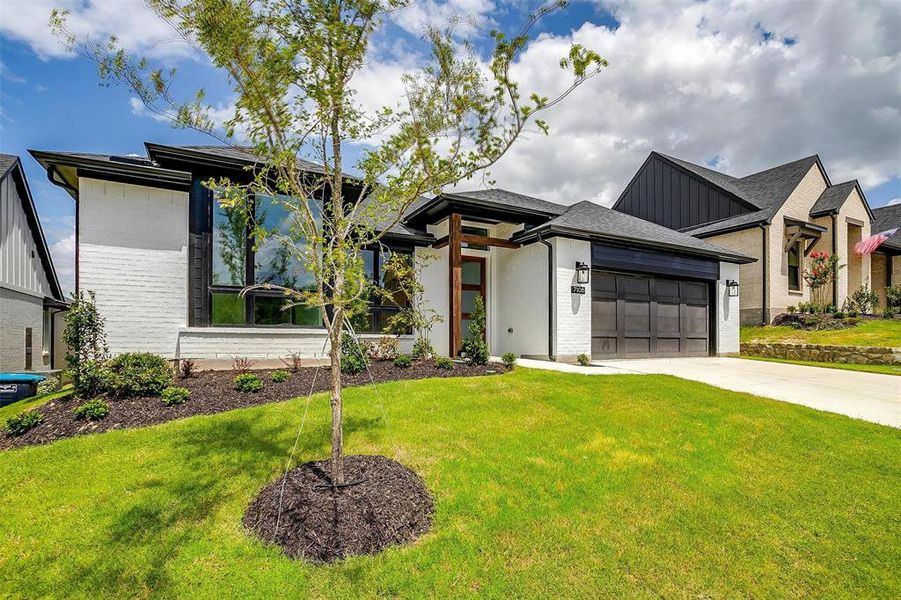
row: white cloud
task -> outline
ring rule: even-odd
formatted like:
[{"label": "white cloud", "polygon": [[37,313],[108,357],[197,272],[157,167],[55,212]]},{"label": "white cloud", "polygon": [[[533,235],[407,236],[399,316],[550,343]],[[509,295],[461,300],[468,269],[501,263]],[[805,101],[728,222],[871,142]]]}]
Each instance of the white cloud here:
[{"label": "white cloud", "polygon": [[897,197],[889,200],[886,205],[889,206],[897,205],[901,204],[901,197]]},{"label": "white cloud", "polygon": [[75,267],[75,243],[74,216],[43,216],[41,220],[43,232],[47,241],[55,270],[65,297],[74,291]]},{"label": "white cloud", "polygon": [[23,41],[42,57],[49,58],[67,56],[65,46],[51,33],[49,23],[52,10],[57,9],[70,11],[66,26],[76,35],[104,39],[115,33],[125,48],[158,57],[186,56],[192,54],[193,50],[183,42],[167,23],[154,15],[142,0],[5,0],[0,11],[0,34]]}]

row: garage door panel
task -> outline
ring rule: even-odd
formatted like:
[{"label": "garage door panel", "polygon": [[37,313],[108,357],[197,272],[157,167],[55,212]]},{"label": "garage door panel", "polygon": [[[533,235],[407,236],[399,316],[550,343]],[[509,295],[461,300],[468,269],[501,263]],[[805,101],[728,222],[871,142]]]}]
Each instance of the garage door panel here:
[{"label": "garage door panel", "polygon": [[595,270],[592,276],[592,354],[595,358],[665,356],[707,355],[709,351],[709,311],[708,284],[702,282],[615,273]]}]

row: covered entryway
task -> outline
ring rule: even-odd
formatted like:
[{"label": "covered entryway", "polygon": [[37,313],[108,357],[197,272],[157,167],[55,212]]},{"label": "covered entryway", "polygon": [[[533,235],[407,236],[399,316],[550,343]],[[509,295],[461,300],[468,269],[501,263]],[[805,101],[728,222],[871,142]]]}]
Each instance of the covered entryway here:
[{"label": "covered entryway", "polygon": [[710,317],[709,286],[708,282],[597,270],[592,273],[592,359],[654,357],[707,356],[710,352]]}]

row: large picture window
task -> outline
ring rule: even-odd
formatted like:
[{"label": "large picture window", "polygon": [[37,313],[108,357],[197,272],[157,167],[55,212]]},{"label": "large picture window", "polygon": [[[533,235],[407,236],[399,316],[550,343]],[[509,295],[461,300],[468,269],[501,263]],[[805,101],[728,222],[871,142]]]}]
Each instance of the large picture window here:
[{"label": "large picture window", "polygon": [[[257,246],[241,214],[237,211],[223,208],[213,199],[212,230],[211,325],[242,326],[291,326],[322,327],[320,308],[297,306],[283,310],[286,300],[283,294],[276,291],[257,290],[242,297],[238,294],[244,286],[262,283],[270,283],[299,290],[312,289],[315,284],[314,277],[294,255],[277,239],[269,236]],[[258,195],[254,199],[254,212],[257,223],[263,228],[296,238],[299,231],[298,224],[293,222],[293,214],[284,206],[289,199],[283,196],[274,197]],[[321,219],[320,203],[311,201],[310,206],[316,217]]]},{"label": "large picture window", "polygon": [[[388,320],[392,316],[396,314],[401,306],[404,306],[410,301],[400,293],[398,284],[390,275],[386,274],[385,265],[393,252],[388,250],[364,250],[362,255],[364,270],[367,278],[373,283],[379,287],[393,292],[391,299],[374,296],[369,299],[369,309],[367,314],[358,316],[353,322],[356,332],[379,333],[385,332]],[[394,253],[402,254],[412,260],[412,253],[395,250]]]},{"label": "large picture window", "polygon": [[787,257],[788,267],[788,283],[790,291],[801,291],[801,250],[800,243],[795,243],[789,248]]}]

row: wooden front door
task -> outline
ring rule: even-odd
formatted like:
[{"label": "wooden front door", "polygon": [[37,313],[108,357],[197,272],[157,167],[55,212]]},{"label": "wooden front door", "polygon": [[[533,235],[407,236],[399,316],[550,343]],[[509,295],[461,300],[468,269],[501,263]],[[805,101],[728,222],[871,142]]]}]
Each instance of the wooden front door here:
[{"label": "wooden front door", "polygon": [[[480,296],[485,305],[486,292],[485,257],[461,256],[461,287],[460,304],[461,308],[459,326],[459,330],[461,334],[460,340],[467,338],[469,331],[469,324],[476,306],[476,298]],[[460,347],[457,347],[456,353],[460,353]],[[485,330],[481,334],[485,337]]]}]

